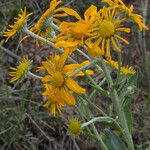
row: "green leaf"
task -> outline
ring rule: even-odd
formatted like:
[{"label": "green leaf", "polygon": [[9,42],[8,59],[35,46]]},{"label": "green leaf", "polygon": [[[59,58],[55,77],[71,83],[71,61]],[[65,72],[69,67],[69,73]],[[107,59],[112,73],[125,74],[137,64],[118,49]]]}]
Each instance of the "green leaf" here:
[{"label": "green leaf", "polygon": [[109,150],[127,150],[126,146],[125,145],[121,139],[115,134],[112,132],[107,128],[103,130],[105,131],[104,132],[106,137],[105,141],[106,139],[106,145],[108,146]]},{"label": "green leaf", "polygon": [[91,84],[89,85],[91,86],[98,92],[103,96],[108,97],[109,97],[109,96],[108,92],[100,87],[97,87]]},{"label": "green leaf", "polygon": [[129,131],[131,132],[133,124],[133,120],[131,111],[129,107],[127,106],[125,106],[124,109],[124,111],[126,118]]},{"label": "green leaf", "polygon": [[122,102],[123,107],[124,106],[128,105],[130,101],[135,93],[135,91],[137,83],[137,74],[133,74],[135,75],[130,75],[127,80],[125,84],[120,91],[119,97]]},{"label": "green leaf", "polygon": [[122,134],[122,132],[120,128],[113,122],[105,122],[102,124],[106,125],[104,126],[112,129],[116,131],[120,134]]}]

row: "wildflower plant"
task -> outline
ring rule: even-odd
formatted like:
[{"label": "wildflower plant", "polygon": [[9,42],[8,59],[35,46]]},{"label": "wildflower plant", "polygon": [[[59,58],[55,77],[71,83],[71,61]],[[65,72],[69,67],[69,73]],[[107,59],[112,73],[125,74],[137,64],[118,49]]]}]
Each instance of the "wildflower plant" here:
[{"label": "wildflower plant", "polygon": [[[43,91],[41,91],[41,95],[47,99],[43,103],[43,107],[51,110],[49,111],[53,116],[62,115],[67,105],[73,105],[75,110],[77,108],[81,121],[79,119],[73,118],[69,121],[68,128],[68,133],[74,136],[79,136],[81,131],[86,134],[89,135],[98,141],[102,149],[106,150],[114,146],[115,142],[111,142],[111,140],[116,141],[121,145],[123,149],[129,149],[133,150],[135,147],[132,138],[132,117],[129,105],[132,101],[128,96],[133,92],[129,92],[134,89],[137,76],[137,73],[132,66],[125,66],[122,64],[120,40],[127,44],[131,44],[123,37],[122,33],[129,34],[132,30],[124,24],[126,20],[135,22],[139,27],[140,30],[148,29],[146,25],[142,22],[142,16],[133,13],[133,6],[127,7],[122,0],[101,0],[109,5],[99,9],[96,6],[92,5],[85,11],[83,19],[73,8],[58,6],[61,2],[61,0],[52,0],[50,3],[50,7],[44,12],[36,23],[29,30],[27,27],[26,21],[30,16],[31,14],[26,15],[26,9],[20,11],[23,14],[18,15],[17,21],[4,32],[4,36],[7,42],[9,38],[13,38],[19,32],[23,32],[27,36],[31,36],[36,40],[36,44],[39,46],[41,41],[55,49],[51,56],[40,62],[42,64],[36,68],[38,75],[30,72],[31,61],[25,56],[16,68],[11,68],[12,71],[9,74],[14,77],[10,81],[11,83],[21,79],[25,76],[31,76],[34,78],[38,79],[43,87]],[[95,104],[94,100],[97,94],[104,96],[111,100],[114,114],[112,115],[106,111],[103,110]],[[94,123],[104,124],[106,125],[104,131],[103,139],[96,127]],[[103,78],[100,83],[95,82],[94,72],[99,72]],[[73,57],[77,52],[84,60],[78,63]],[[90,105],[94,107],[95,111],[100,115],[96,117],[90,106]],[[89,93],[86,85],[89,85],[92,93]],[[66,21],[66,16],[75,21]],[[112,72],[115,72],[116,78],[112,78]],[[80,80],[85,83],[82,87]],[[7,50],[8,55],[9,54],[13,53]],[[106,86],[102,85],[107,82]],[[118,56],[117,58],[113,56]]]}]

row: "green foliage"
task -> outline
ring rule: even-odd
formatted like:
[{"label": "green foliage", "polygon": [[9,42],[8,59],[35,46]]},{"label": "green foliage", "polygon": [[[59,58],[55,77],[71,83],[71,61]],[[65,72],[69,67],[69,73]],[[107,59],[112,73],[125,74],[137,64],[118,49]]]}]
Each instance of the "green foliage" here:
[{"label": "green foliage", "polygon": [[106,143],[109,149],[110,150],[127,150],[126,146],[125,145],[119,137],[112,132],[107,128],[105,128],[104,131],[106,138],[105,136]]},{"label": "green foliage", "polygon": [[6,27],[8,23],[11,23],[11,21],[15,15],[17,15],[20,10],[21,6],[21,1],[19,0],[13,0],[11,1],[7,1],[7,3],[5,2],[0,3],[0,9],[1,7],[0,12],[0,36],[2,35],[2,31],[5,29],[5,25]]}]

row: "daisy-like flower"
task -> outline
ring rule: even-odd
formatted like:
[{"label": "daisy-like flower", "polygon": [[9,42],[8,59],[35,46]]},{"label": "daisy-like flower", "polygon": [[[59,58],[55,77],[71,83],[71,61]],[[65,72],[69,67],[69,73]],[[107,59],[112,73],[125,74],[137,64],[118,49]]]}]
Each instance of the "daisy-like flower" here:
[{"label": "daisy-like flower", "polygon": [[120,35],[122,32],[126,32],[128,33],[130,32],[130,28],[126,28],[121,26],[121,23],[125,20],[124,18],[119,20],[117,18],[116,9],[114,9],[103,7],[105,8],[101,9],[100,10],[97,14],[96,24],[97,24],[95,28],[93,28],[93,35],[90,39],[95,41],[96,43],[98,42],[101,47],[102,55],[105,51],[105,55],[107,58],[111,58],[110,47],[111,49],[111,43],[115,49],[116,50],[119,52],[120,52],[120,49],[116,41],[118,39],[128,44],[128,41],[120,36]]},{"label": "daisy-like flower", "polygon": [[23,9],[25,10],[21,9],[21,13],[17,15],[19,16],[17,18],[13,18],[16,20],[13,25],[9,25],[9,28],[4,32],[3,36],[8,38],[6,40],[7,43],[8,39],[15,36],[21,32],[26,24],[28,17],[33,13],[31,13],[27,15],[26,10],[26,8]]},{"label": "daisy-like flower", "polygon": [[116,1],[110,0],[102,0],[102,2],[106,2],[107,3],[112,7],[117,8],[121,11],[125,13],[130,18],[139,26],[140,31],[142,31],[144,29],[148,30],[147,26],[142,22],[143,17],[141,15],[133,13],[134,9],[134,7],[132,4],[129,8],[121,1],[123,0],[114,0]]},{"label": "daisy-like flower", "polygon": [[57,37],[57,41],[56,45],[59,46],[63,47],[62,41],[65,41],[68,45],[69,47],[71,42],[72,43],[77,46],[79,45],[82,46],[84,45],[84,41],[88,38],[92,36],[91,32],[90,34],[92,27],[93,29],[93,24],[95,15],[93,14],[96,14],[97,8],[93,5],[87,9],[84,14],[84,19],[81,18],[77,12],[70,8],[62,7],[64,8],[59,8],[59,11],[63,11],[67,14],[71,16],[75,16],[74,17],[79,20],[76,22],[62,22],[60,25],[61,32]]},{"label": "daisy-like flower", "polygon": [[[52,0],[50,3],[50,7],[45,11],[37,22],[34,26],[34,27],[30,29],[33,32],[44,38],[49,39],[51,37],[53,37],[54,31],[50,24],[53,23],[53,16],[57,10],[56,8],[61,2],[61,0]],[[39,43],[37,39],[36,40],[36,45],[39,46]]]},{"label": "daisy-like flower", "polygon": [[32,63],[31,60],[28,59],[28,57],[23,57],[23,58],[19,63],[19,64],[16,68],[12,67],[10,67],[11,71],[10,71],[9,75],[12,76],[11,81],[10,79],[10,83],[14,82],[18,80],[21,81],[26,77],[28,73],[31,68],[32,65],[30,64]]},{"label": "daisy-like flower", "polygon": [[121,67],[121,70],[122,74],[126,75],[129,74],[135,74],[136,72],[133,67],[126,66],[124,67],[125,66]]},{"label": "daisy-like flower", "polygon": [[78,119],[74,118],[72,118],[69,120],[68,127],[68,133],[73,136],[80,136],[78,135],[82,132],[81,123]]},{"label": "daisy-like flower", "polygon": [[[135,74],[137,72],[132,68],[134,67],[122,66],[121,65],[120,70],[123,75],[131,74]],[[116,70],[120,69],[119,68],[119,65],[117,61],[111,60],[106,60],[104,61]]]},{"label": "daisy-like flower", "polygon": [[[66,105],[67,104],[71,105],[75,105],[75,100],[73,96],[71,91],[72,91],[78,94],[82,94],[85,93],[85,89],[80,86],[75,82],[74,78],[78,76],[82,76],[85,74],[82,72],[77,73],[74,77],[66,77],[68,76],[74,72],[77,69],[89,63],[90,62],[86,61],[80,64],[71,64],[65,65],[66,60],[68,57],[68,53],[70,52],[66,50],[61,56],[57,55],[52,55],[52,57],[51,58],[47,60],[42,62],[42,66],[38,67],[38,70],[36,71],[46,71],[48,74],[43,77],[42,80],[42,81],[45,86],[45,90],[43,93],[43,95],[45,95],[47,99],[46,105],[47,107],[50,106],[51,110],[50,108],[51,113],[55,116],[56,115],[56,111],[57,109],[60,113],[62,108],[62,107]],[[93,74],[93,71],[89,70],[87,70],[87,73],[92,74]]]}]

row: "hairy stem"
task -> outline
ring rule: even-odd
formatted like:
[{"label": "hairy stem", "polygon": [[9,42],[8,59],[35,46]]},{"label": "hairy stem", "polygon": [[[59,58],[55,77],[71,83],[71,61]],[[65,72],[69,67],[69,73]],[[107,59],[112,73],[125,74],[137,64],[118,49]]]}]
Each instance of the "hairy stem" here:
[{"label": "hairy stem", "polygon": [[110,75],[110,73],[103,61],[101,58],[100,63],[100,64],[103,70],[109,86],[110,92],[111,98],[112,96],[112,101],[116,111],[119,118],[120,123],[123,129],[123,134],[125,139],[128,146],[131,150],[134,150],[134,147],[131,134],[128,128],[127,121],[125,116],[124,111],[121,105],[121,102],[120,102],[118,94],[115,88],[114,89],[114,85],[112,79]]}]

